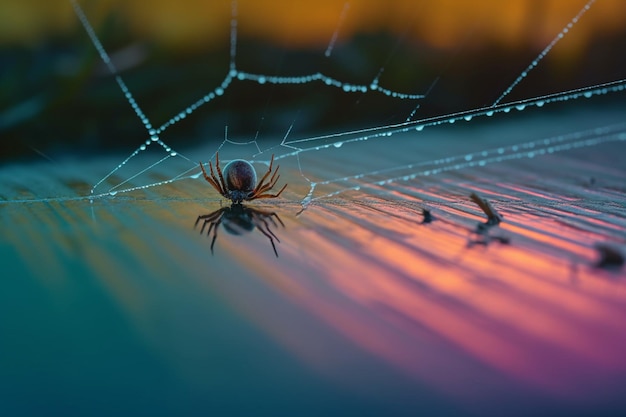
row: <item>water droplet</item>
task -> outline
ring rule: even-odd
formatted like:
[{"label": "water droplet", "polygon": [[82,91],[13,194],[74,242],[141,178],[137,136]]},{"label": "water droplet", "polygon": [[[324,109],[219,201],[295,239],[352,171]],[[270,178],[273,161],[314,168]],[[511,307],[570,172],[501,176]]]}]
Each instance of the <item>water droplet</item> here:
[{"label": "water droplet", "polygon": [[114,196],[117,194],[117,191],[111,191],[110,190],[109,195]]},{"label": "water droplet", "polygon": [[337,142],[332,145],[336,148],[340,148],[343,144],[343,142]]},{"label": "water droplet", "polygon": [[473,116],[471,115],[466,115],[465,117],[464,115],[464,120],[469,121],[471,121]]},{"label": "water droplet", "polygon": [[494,112],[495,111],[488,111],[484,114],[487,114],[485,115],[489,117],[493,116]]}]

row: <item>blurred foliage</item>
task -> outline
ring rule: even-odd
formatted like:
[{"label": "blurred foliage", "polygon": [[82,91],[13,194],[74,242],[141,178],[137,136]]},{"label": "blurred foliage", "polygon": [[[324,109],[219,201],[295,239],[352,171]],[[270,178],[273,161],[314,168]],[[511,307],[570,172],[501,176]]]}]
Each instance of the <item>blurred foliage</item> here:
[{"label": "blurred foliage", "polygon": [[[384,65],[379,85],[401,92],[424,93],[433,87],[416,114],[417,119],[491,104],[575,14],[584,3],[558,0],[543,2],[515,0],[504,7],[497,1],[471,2],[472,6],[451,1],[435,2],[350,2],[343,22],[338,26],[344,3],[327,1],[316,5],[300,2],[256,2],[240,0],[238,5],[239,35],[236,66],[247,72],[283,75],[300,75],[320,71],[347,82],[369,84]],[[0,15],[5,24],[0,24],[0,155],[2,159],[56,157],[70,153],[90,154],[133,149],[147,134],[102,63],[67,2],[28,1],[0,4]],[[220,84],[228,69],[230,2],[155,1],[147,8],[145,3],[106,1],[82,3],[98,34],[143,110],[157,126]],[[283,135],[295,119],[295,136],[404,121],[417,103],[387,98],[375,93],[348,94],[316,84],[281,86],[234,82],[223,97],[207,105],[166,132],[168,143],[177,145],[222,138],[226,124],[231,135],[244,138]],[[624,58],[626,3],[609,1],[607,5],[598,3],[508,99],[513,100],[626,78],[626,63]],[[339,38],[330,58],[323,57],[327,44],[337,27]]]}]

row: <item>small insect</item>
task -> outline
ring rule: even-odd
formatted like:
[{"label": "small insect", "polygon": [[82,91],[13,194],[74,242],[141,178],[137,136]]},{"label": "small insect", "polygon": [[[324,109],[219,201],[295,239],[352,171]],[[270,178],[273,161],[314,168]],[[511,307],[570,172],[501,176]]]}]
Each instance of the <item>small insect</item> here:
[{"label": "small insect", "polygon": [[203,234],[208,224],[207,236],[212,236],[210,248],[212,254],[217,237],[218,228],[221,224],[227,232],[232,235],[243,235],[252,231],[256,228],[269,239],[276,257],[278,257],[278,253],[274,241],[281,242],[271,228],[286,227],[276,212],[270,212],[252,208],[241,204],[234,203],[230,206],[223,207],[208,214],[198,216],[194,224],[194,228],[202,221],[200,233]]},{"label": "small insect", "polygon": [[279,165],[266,183],[265,181],[272,171],[274,156],[273,154],[268,169],[258,183],[255,169],[249,162],[239,159],[233,160],[226,165],[223,172],[220,167],[218,153],[216,151],[216,163],[217,177],[209,160],[210,176],[206,172],[202,162],[200,162],[200,167],[206,181],[210,183],[222,196],[230,200],[234,203],[239,204],[243,201],[249,201],[264,198],[276,198],[283,192],[287,185],[286,183],[277,194],[273,194],[266,193],[275,186],[280,176],[278,173]]}]

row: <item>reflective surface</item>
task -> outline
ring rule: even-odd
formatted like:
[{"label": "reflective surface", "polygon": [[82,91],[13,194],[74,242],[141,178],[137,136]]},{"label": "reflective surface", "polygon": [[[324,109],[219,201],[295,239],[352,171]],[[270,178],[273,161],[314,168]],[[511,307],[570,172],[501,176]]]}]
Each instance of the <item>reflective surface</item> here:
[{"label": "reflective surface", "polygon": [[[363,189],[314,200],[303,212],[300,202],[309,189],[293,160],[281,160],[281,171],[290,185],[280,200],[250,202],[248,212],[234,213],[201,178],[95,200],[76,199],[112,165],[110,160],[80,160],[49,164],[4,166],[0,172],[2,234],[0,245],[3,275],[0,292],[0,415],[111,415],[122,409],[130,415],[417,415],[491,415],[618,414],[626,404],[626,283],[622,267],[597,268],[599,242],[624,253],[626,222],[624,207],[624,140],[559,153],[452,170],[383,187],[370,178],[359,179]],[[404,154],[431,160],[451,153],[486,149],[492,136],[501,145],[520,139],[509,132],[522,131],[532,139],[546,137],[556,124],[562,133],[619,122],[622,112],[603,111],[604,120],[579,117],[592,111],[583,107],[580,113],[555,115],[547,125],[540,119],[511,120],[507,125],[486,124],[456,135],[445,129],[435,129],[396,148],[383,141],[353,148],[344,155],[337,151],[318,161],[316,177],[371,171],[376,162],[390,157],[400,165]],[[490,202],[505,221],[488,229],[489,240],[475,231],[487,219],[469,196],[473,191]],[[213,212],[202,234],[196,218]],[[155,178],[172,176],[165,166],[157,168]],[[432,215],[425,223],[424,208]],[[377,145],[379,153],[366,152]]]}]

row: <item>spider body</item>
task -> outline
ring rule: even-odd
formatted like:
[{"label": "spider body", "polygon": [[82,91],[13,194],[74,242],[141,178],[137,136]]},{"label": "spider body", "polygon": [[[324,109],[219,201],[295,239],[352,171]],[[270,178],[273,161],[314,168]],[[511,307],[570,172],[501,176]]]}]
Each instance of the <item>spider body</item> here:
[{"label": "spider body", "polygon": [[[244,201],[265,198],[275,198],[279,196],[287,186],[286,184],[275,194],[268,193],[276,184],[279,178],[278,171],[279,167],[272,173],[274,156],[273,154],[267,171],[257,183],[257,177],[255,169],[249,162],[239,159],[229,162],[222,172],[219,162],[219,155],[216,151],[216,175],[211,162],[209,161],[210,175],[208,175],[201,161],[200,166],[205,180],[211,184],[222,196],[230,200],[234,203],[239,204]],[[266,179],[272,174],[269,180]]]},{"label": "spider body", "polygon": [[223,174],[227,188],[228,198],[234,202],[240,202],[248,199],[248,198],[255,189],[257,181],[257,176],[253,166],[249,162],[239,159],[230,162],[226,165],[223,171]]}]

